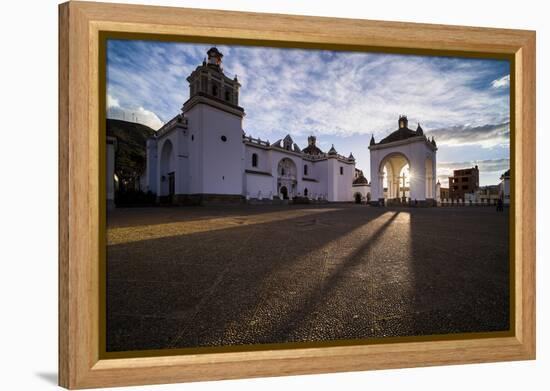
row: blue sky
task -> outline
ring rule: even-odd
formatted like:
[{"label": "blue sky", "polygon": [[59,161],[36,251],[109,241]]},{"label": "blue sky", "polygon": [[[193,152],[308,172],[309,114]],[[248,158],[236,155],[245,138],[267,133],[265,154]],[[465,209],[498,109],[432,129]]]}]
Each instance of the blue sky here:
[{"label": "blue sky", "polygon": [[[455,169],[479,165],[481,185],[498,183],[498,178],[509,166],[509,79],[510,69],[508,61],[298,49],[216,45],[223,54],[224,72],[231,77],[237,75],[241,84],[240,103],[247,113],[242,127],[247,134],[274,142],[289,133],[300,146],[306,147],[308,135],[316,134],[319,147],[326,151],[333,144],[340,154],[354,153],[358,166],[370,180],[368,144],[372,133],[377,141],[396,129],[399,114],[407,114],[412,130],[420,122],[426,135],[435,137],[438,147],[438,176],[442,184],[447,186],[447,176]],[[195,44],[124,40],[109,40],[107,47],[107,92],[108,116],[144,123],[155,129],[179,113],[183,103],[188,99],[187,76],[201,63],[208,49],[216,44]]]}]

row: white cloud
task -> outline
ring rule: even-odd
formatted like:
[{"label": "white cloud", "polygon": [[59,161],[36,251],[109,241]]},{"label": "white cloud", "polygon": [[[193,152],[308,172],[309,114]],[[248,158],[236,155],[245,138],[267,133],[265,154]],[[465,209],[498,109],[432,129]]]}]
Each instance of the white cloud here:
[{"label": "white cloud", "polygon": [[486,148],[491,148],[495,146],[502,146],[509,145],[510,139],[510,129],[509,122],[477,126],[463,125],[437,129],[431,131],[426,135],[435,137],[439,146],[446,145],[450,146],[469,145],[477,145]]},{"label": "white cloud", "polygon": [[510,83],[510,75],[507,75],[503,77],[495,80],[493,80],[491,84],[493,88],[499,88],[508,87]]},{"label": "white cloud", "polygon": [[107,108],[117,107],[121,107],[120,106],[119,100],[113,97],[109,94],[107,94]]},{"label": "white cloud", "polygon": [[[224,70],[230,78],[237,74],[241,83],[240,102],[247,114],[244,124],[245,132],[261,138],[275,140],[289,133],[298,139],[313,133],[317,134],[319,141],[337,136],[368,135],[373,133],[378,140],[397,128],[397,116],[401,113],[408,114],[411,128],[420,122],[427,133],[432,129],[454,129],[452,144],[460,144],[466,139],[459,134],[461,130],[506,123],[509,119],[509,98],[503,87],[509,82],[509,75],[495,80],[495,65],[501,61],[349,52],[233,46],[220,45],[219,50],[224,53]],[[182,104],[188,97],[187,77],[204,58],[208,45],[133,42],[115,43],[109,45],[108,93],[117,99],[119,104],[126,107],[146,107],[157,114],[163,121],[167,121],[179,112]],[[498,139],[486,141],[486,146],[502,142],[500,135]]]},{"label": "white cloud", "polygon": [[158,130],[164,123],[160,119],[155,113],[142,107],[138,107],[136,110],[120,107],[118,99],[111,97],[113,96],[108,95],[107,102],[107,118],[116,119],[139,123],[147,126],[154,130]]},{"label": "white cloud", "polygon": [[[226,71],[238,71],[241,84],[241,104],[247,112],[245,132],[264,138],[278,138],[287,133],[297,136],[314,133],[322,140],[324,136],[347,136],[373,133],[378,140],[397,128],[397,118],[400,113],[408,114],[410,126],[415,128],[417,122],[421,122],[425,131],[454,127],[457,132],[453,138],[453,144],[459,144],[464,141],[458,132],[466,125],[471,129],[509,121],[509,97],[491,88],[479,88],[479,79],[490,77],[491,67],[474,61],[446,59],[448,65],[443,67],[432,57],[404,56],[357,53],[338,53],[336,60],[326,61],[325,57],[335,54],[328,52],[255,48],[237,55],[224,57]],[[499,144],[504,140],[500,137],[494,140],[487,140],[486,145]]]},{"label": "white cloud", "polygon": [[160,119],[154,112],[147,110],[142,107],[139,107],[137,113],[136,111],[137,122],[141,123],[150,127],[155,130],[158,130],[164,123]]}]

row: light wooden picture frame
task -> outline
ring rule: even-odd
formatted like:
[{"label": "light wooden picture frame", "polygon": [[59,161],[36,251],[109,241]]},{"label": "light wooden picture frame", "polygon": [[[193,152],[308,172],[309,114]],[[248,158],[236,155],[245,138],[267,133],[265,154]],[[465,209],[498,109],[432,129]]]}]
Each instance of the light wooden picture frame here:
[{"label": "light wooden picture frame", "polygon": [[[70,389],[304,374],[486,362],[535,359],[535,32],[531,31],[282,15],[72,1],[59,5],[59,385]],[[100,213],[105,210],[104,186],[105,159],[103,126],[100,120],[106,97],[100,85],[101,61],[105,61],[100,42],[105,32],[134,36],[153,35],[160,39],[208,42],[249,43],[281,47],[330,48],[433,55],[450,53],[472,57],[497,55],[509,58],[512,63],[510,78],[513,106],[510,116],[513,174],[511,184],[514,197],[511,211],[512,263],[511,278],[513,319],[511,332],[500,337],[394,341],[387,343],[350,344],[283,349],[197,353],[182,355],[159,355],[105,358],[100,347],[105,343],[101,327],[104,295],[102,285],[103,264],[99,261],[105,252],[105,222]]]}]

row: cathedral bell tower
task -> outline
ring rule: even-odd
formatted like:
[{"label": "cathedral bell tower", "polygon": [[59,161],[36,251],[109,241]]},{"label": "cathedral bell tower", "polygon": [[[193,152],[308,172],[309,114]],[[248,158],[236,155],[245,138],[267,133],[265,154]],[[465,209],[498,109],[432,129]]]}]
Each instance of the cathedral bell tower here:
[{"label": "cathedral bell tower", "polygon": [[188,78],[190,99],[184,105],[183,109],[184,113],[193,99],[198,96],[207,97],[214,100],[219,104],[224,104],[226,109],[234,111],[239,110],[243,113],[243,109],[239,107],[239,89],[241,85],[238,81],[237,76],[230,78],[225,75],[223,69],[223,55],[216,47],[212,47],[207,52],[207,56],[201,65],[196,68]]},{"label": "cathedral bell tower", "polygon": [[183,104],[182,111],[188,122],[187,133],[183,136],[184,152],[182,156],[189,168],[189,178],[191,185],[192,193],[206,200],[210,197],[242,197],[243,190],[244,150],[242,121],[245,114],[243,108],[239,106],[239,92],[240,84],[236,76],[232,79],[224,73],[223,62],[223,55],[215,46],[206,51],[206,57],[187,78],[189,85],[189,99]]}]

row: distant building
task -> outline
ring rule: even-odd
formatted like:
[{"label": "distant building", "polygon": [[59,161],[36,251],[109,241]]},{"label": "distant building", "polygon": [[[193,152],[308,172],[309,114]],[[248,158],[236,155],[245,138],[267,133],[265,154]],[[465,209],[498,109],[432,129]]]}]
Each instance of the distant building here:
[{"label": "distant building", "polygon": [[465,193],[474,193],[479,187],[479,170],[477,165],[474,167],[465,169],[453,170],[453,176],[449,176],[449,199],[456,200],[460,199],[465,201]]},{"label": "distant building", "polygon": [[438,201],[447,200],[449,199],[449,188],[447,187],[441,187],[440,183],[438,180],[437,185],[439,191],[437,195],[438,195]]},{"label": "distant building", "polygon": [[499,187],[500,185],[500,197],[505,205],[509,205],[510,203],[510,169],[508,169],[500,178],[501,181]]},{"label": "distant building", "polygon": [[465,193],[463,200],[467,202],[495,205],[501,197],[500,192],[500,185],[489,185],[480,187],[473,192]]},{"label": "distant building", "polygon": [[487,203],[494,204],[500,199],[500,186],[498,185],[487,185],[489,186],[484,186],[479,188],[478,193],[477,191],[479,200],[483,203]]}]

